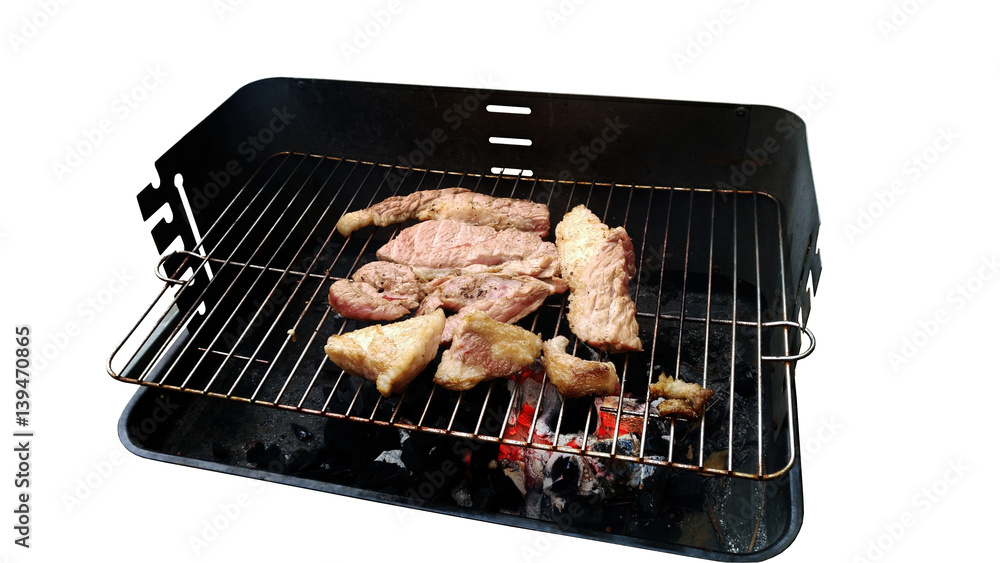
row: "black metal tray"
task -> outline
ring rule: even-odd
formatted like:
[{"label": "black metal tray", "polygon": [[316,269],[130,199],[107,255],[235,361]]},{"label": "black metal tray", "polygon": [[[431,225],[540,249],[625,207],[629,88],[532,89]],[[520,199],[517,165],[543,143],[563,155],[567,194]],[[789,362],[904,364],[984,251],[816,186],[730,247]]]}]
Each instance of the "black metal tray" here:
[{"label": "black metal tray", "polygon": [[[770,262],[780,264],[763,287],[757,277],[758,303],[770,300],[769,319],[788,324],[809,319],[809,278],[814,291],[821,267],[816,247],[819,220],[803,122],[791,112],[769,106],[668,101],[283,78],[254,81],[239,90],[156,161],[160,186],[148,185],[137,197],[145,220],[167,205],[171,213],[151,229],[159,253],[179,239],[185,251],[164,256],[163,272],[179,272],[186,259],[228,244],[213,227],[258,172],[277,165],[275,158],[350,159],[370,167],[394,167],[382,183],[406,184],[409,172],[442,176],[455,171],[472,175],[518,174],[527,170],[555,193],[560,184],[610,188],[668,187],[695,203],[695,194],[750,194],[773,207],[779,229]],[[801,525],[802,497],[794,396],[795,361],[790,354],[800,346],[798,331],[772,331],[771,386],[780,396],[773,426],[786,437],[787,466],[765,478],[761,462],[754,478],[736,478],[701,465],[698,472],[648,466],[663,487],[650,500],[672,511],[660,522],[624,523],[621,531],[586,520],[557,523],[507,514],[490,499],[471,507],[406,493],[417,484],[378,465],[389,482],[357,480],[360,465],[370,466],[384,451],[350,446],[350,435],[369,434],[393,442],[382,433],[407,431],[351,421],[207,396],[197,389],[175,394],[151,376],[143,382],[129,376],[158,369],[153,353],[196,307],[200,296],[182,294],[159,319],[147,312],[154,327],[120,372],[108,363],[113,377],[155,387],[140,389],[122,415],[118,433],[128,449],[143,457],[330,492],[528,528],[718,560],[762,560],[789,546]],[[178,404],[168,421],[146,432],[141,422],[164,413],[156,401],[168,398]],[[292,422],[312,433],[315,446],[298,448]],[[409,440],[461,442],[462,438],[411,432]],[[531,109],[529,115],[484,111],[489,104]],[[531,139],[530,146],[492,142],[492,137]],[[210,282],[203,269],[194,276],[196,285]],[[620,520],[615,507],[604,507],[605,515]],[[362,185],[354,188],[374,198],[377,193]],[[479,442],[487,453],[499,445]]]},{"label": "black metal tray", "polygon": [[[342,447],[332,452],[324,445],[324,424],[336,423],[356,427],[361,436],[372,427],[359,423],[326,420],[312,415],[142,387],[130,400],[118,422],[118,435],[127,449],[136,455],[153,460],[396,505],[523,528],[713,560],[726,561],[761,561],[779,554],[791,544],[802,525],[803,507],[800,463],[778,479],[763,481],[701,476],[684,472],[672,472],[677,489],[686,489],[683,494],[660,501],[674,504],[672,515],[678,527],[692,521],[693,532],[655,530],[656,534],[623,534],[565,520],[546,522],[485,509],[460,507],[441,499],[422,499],[388,489],[411,490],[419,486],[418,480],[387,485],[385,480],[372,479],[360,483],[345,476],[345,467],[369,467],[378,453],[373,449],[324,470],[320,459],[329,462],[345,455]],[[731,518],[734,547],[742,548],[739,552],[728,550],[717,536],[706,535],[712,516],[705,516],[700,500],[727,488],[733,491],[732,515],[715,514],[714,518]],[[303,447],[322,452],[321,457],[302,462],[274,463],[272,458],[255,459],[263,468],[247,460],[248,452],[257,442],[286,451]],[[309,440],[300,442],[293,429],[293,423],[313,434]],[[755,501],[756,506],[738,501],[741,496]],[[159,422],[143,427],[151,419]],[[660,468],[656,470],[671,473],[669,469]]]}]

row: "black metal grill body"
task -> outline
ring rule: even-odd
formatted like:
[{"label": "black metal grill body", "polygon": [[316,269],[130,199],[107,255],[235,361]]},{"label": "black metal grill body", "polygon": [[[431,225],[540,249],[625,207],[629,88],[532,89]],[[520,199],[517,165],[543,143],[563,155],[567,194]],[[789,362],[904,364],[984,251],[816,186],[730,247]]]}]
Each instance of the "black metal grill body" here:
[{"label": "black metal grill body", "polygon": [[[127,423],[150,402],[141,392],[123,416],[122,440],[141,455],[385,501],[713,558],[764,558],[781,550],[794,536],[801,520],[800,472],[795,462],[794,361],[786,361],[799,346],[799,333],[788,329],[789,320],[809,317],[807,278],[818,279],[819,259],[815,249],[818,218],[802,123],[793,115],[775,108],[270,78],[244,87],[157,161],[161,187],[147,187],[138,197],[145,218],[168,204],[174,219],[154,226],[153,236],[161,253],[179,236],[185,250],[165,256],[164,276],[185,282],[174,296],[172,281],[150,311],[169,302],[163,315],[148,314],[132,334],[143,334],[116,375],[124,380],[281,407],[277,410],[187,394],[180,398],[188,418],[162,427],[155,438],[138,439]],[[396,231],[388,228],[344,241],[330,229],[340,214],[393,194],[453,185],[549,203],[555,223],[564,208],[584,202],[612,225],[624,224],[636,242],[641,274],[634,285],[642,329],[651,345],[648,357],[615,359],[626,385],[635,397],[658,371],[722,378],[720,398],[731,402],[699,426],[655,419],[624,407],[624,400],[606,409],[565,402],[559,412],[549,449],[580,451],[579,445],[560,442],[559,433],[582,432],[587,454],[660,465],[651,479],[695,488],[697,499],[686,504],[716,531],[717,541],[694,540],[693,526],[656,530],[643,526],[640,507],[615,532],[585,521],[562,526],[516,515],[494,503],[471,507],[411,494],[420,482],[368,483],[316,470],[307,461],[330,456],[343,425],[365,420],[371,432],[430,429],[450,440],[472,438],[493,448],[517,444],[508,421],[518,419],[517,390],[494,386],[457,398],[438,396],[429,384],[398,400],[384,400],[363,390],[359,379],[323,373],[323,358],[308,353],[329,334],[358,326],[334,320],[323,305],[329,280],[348,276]],[[294,464],[285,456],[273,471],[247,469],[261,464],[260,451],[248,457],[250,444],[278,444],[287,432],[292,416],[330,439]],[[619,426],[623,419],[643,422],[639,452],[587,449],[586,439],[609,412]],[[561,305],[550,303],[534,316],[530,328],[547,336],[560,332]],[[200,442],[183,442],[206,416],[212,420]],[[489,104],[531,108],[527,115],[486,111]],[[493,441],[483,427],[488,413],[502,423]],[[494,144],[490,137],[531,139],[531,146]],[[252,435],[227,419],[260,419]],[[531,170],[531,177],[504,177],[497,169]],[[676,476],[678,467],[722,476]],[[665,484],[663,504],[679,494]],[[757,381],[746,388],[737,368]],[[707,459],[723,450],[725,461]],[[207,453],[205,443],[221,444]]]}]

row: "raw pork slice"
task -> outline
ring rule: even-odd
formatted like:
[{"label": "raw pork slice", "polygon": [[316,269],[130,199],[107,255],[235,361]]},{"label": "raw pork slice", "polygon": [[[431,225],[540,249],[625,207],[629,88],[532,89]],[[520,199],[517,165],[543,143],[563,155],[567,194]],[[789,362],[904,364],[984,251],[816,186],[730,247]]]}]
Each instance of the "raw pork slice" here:
[{"label": "raw pork slice", "polygon": [[508,198],[497,198],[460,188],[447,188],[420,191],[404,196],[393,196],[369,208],[345,214],[337,224],[338,231],[344,236],[349,236],[353,231],[372,224],[384,226],[412,219],[422,220],[449,219],[476,225],[483,225],[501,229],[514,229],[536,233],[543,238],[548,236],[549,226],[549,211],[546,205],[525,200]]},{"label": "raw pork slice", "polygon": [[636,308],[629,291],[629,281],[635,274],[634,251],[631,239],[622,227],[611,229],[605,225],[585,206],[579,205],[564,216],[556,228],[556,244],[559,251],[562,274],[570,289],[567,317],[572,332],[590,345],[613,352],[642,350],[636,317]]},{"label": "raw pork slice", "polygon": [[707,389],[696,383],[689,383],[661,373],[657,382],[650,385],[649,390],[652,397],[667,399],[657,405],[657,409],[660,415],[665,416],[673,415],[691,419],[699,418],[704,412],[705,403],[714,395],[714,391]]},{"label": "raw pork slice", "polygon": [[541,337],[522,328],[495,321],[482,311],[473,311],[464,317],[456,329],[451,347],[443,352],[441,360],[433,381],[448,390],[461,391],[470,389],[480,382],[486,380],[513,376],[535,360],[541,354],[542,342]]},{"label": "raw pork slice", "polygon": [[619,381],[614,364],[610,362],[602,362],[583,360],[565,352],[569,340],[563,336],[557,336],[543,344],[543,354],[541,360],[549,381],[556,387],[560,394],[566,397],[581,397],[589,395],[608,395],[614,393],[618,385]]},{"label": "raw pork slice", "polygon": [[537,234],[510,229],[499,230],[486,226],[478,226],[450,220],[432,220],[404,229],[375,253],[379,259],[407,265],[413,267],[418,276],[424,278],[451,273],[472,273],[499,272],[543,278],[553,278],[559,275],[559,260],[557,248],[552,242],[544,242]]},{"label": "raw pork slice", "polygon": [[425,294],[412,270],[407,266],[388,262],[376,261],[363,265],[353,276],[353,281],[339,280],[332,284],[329,291],[329,302],[332,309],[345,318],[360,320],[395,320],[407,314],[419,305]]},{"label": "raw pork slice", "polygon": [[436,356],[445,319],[444,312],[439,309],[433,313],[386,325],[373,325],[342,335],[330,336],[324,349],[332,362],[350,374],[359,376],[375,383],[379,392],[386,397],[405,390],[413,380],[428,364]]},{"label": "raw pork slice", "polygon": [[494,320],[506,323],[512,323],[518,321],[537,309],[550,294],[563,291],[566,287],[525,276],[513,276],[505,274],[487,274],[464,275],[438,278],[426,286],[428,294],[417,311],[418,315],[426,311],[440,307],[459,312],[447,319],[441,342],[450,342],[455,328],[464,316],[475,310],[483,311]]}]

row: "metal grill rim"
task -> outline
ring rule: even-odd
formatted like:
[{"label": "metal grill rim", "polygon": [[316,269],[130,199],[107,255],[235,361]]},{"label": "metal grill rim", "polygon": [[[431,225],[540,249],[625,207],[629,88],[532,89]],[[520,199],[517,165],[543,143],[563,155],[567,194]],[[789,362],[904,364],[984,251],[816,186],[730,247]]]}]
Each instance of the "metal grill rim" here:
[{"label": "metal grill rim", "polygon": [[[192,249],[173,253],[181,262],[172,275],[160,275],[159,270],[170,255],[163,256],[157,267],[157,276],[165,282],[164,288],[108,359],[107,369],[111,376],[122,381],[152,387],[216,397],[313,414],[374,424],[496,443],[511,446],[519,446],[552,451],[695,471],[704,474],[761,480],[773,479],[787,473],[796,460],[796,423],[794,413],[794,388],[792,384],[792,362],[809,354],[815,342],[813,335],[803,325],[789,320],[784,291],[785,278],[783,248],[783,229],[780,205],[766,194],[748,190],[731,189],[683,188],[595,182],[570,182],[537,178],[512,177],[499,174],[484,174],[403,167],[355,159],[300,153],[278,153],[263,164],[250,180],[237,191],[218,220],[205,230],[203,237]],[[575,191],[589,186],[586,203],[589,208],[596,187],[609,188],[602,219],[606,219],[616,191],[629,190],[623,223],[627,222],[637,190],[648,190],[649,202],[644,216],[645,226],[639,247],[641,257],[645,252],[651,212],[649,207],[657,190],[667,190],[670,206],[674,204],[675,194],[688,194],[687,239],[680,314],[661,313],[663,283],[659,284],[655,313],[640,312],[639,317],[652,318],[654,325],[653,334],[658,336],[660,321],[677,322],[681,334],[685,323],[705,326],[705,350],[702,385],[708,386],[709,331],[714,324],[732,325],[732,345],[735,352],[737,330],[739,326],[757,330],[757,405],[757,472],[737,471],[733,466],[734,388],[736,355],[730,354],[731,372],[729,383],[728,427],[729,443],[725,468],[711,467],[706,464],[705,439],[705,424],[699,424],[699,449],[696,463],[686,463],[674,459],[676,440],[675,433],[676,419],[669,419],[668,459],[645,455],[648,430],[652,419],[659,418],[651,414],[648,389],[641,414],[626,410],[625,383],[631,354],[624,355],[624,367],[620,375],[622,380],[615,415],[615,436],[619,436],[624,418],[641,418],[641,432],[637,438],[640,443],[638,455],[631,455],[618,452],[619,439],[612,440],[611,452],[597,451],[587,447],[591,432],[585,430],[583,443],[579,448],[559,444],[560,431],[567,402],[562,398],[553,440],[550,444],[534,440],[541,404],[545,393],[555,393],[554,388],[547,383],[544,373],[528,433],[529,440],[518,440],[505,436],[509,424],[516,394],[512,392],[503,417],[499,433],[495,435],[482,433],[482,423],[495,387],[503,383],[495,381],[489,383],[474,430],[470,432],[454,429],[454,423],[466,393],[459,391],[447,425],[425,425],[424,420],[437,392],[437,385],[431,387],[420,417],[415,423],[397,418],[407,397],[406,391],[400,395],[388,421],[375,418],[383,399],[379,394],[368,416],[352,414],[362,390],[372,384],[366,383],[358,386],[346,409],[342,413],[326,410],[346,375],[341,369],[321,409],[311,408],[303,406],[322,372],[333,364],[325,359],[319,363],[299,401],[281,401],[308,351],[316,352],[313,342],[331,314],[324,297],[316,302],[317,295],[324,295],[329,283],[345,276],[332,276],[331,273],[343,254],[348,242],[342,243],[333,261],[323,274],[312,271],[320,255],[313,256],[309,265],[301,271],[292,269],[292,265],[305,247],[307,240],[327,218],[327,213],[360,166],[364,177],[354,188],[354,192],[342,212],[368,206],[385,197],[379,195],[389,175],[398,170],[404,180],[400,181],[390,195],[396,195],[410,175],[420,175],[415,190],[448,187],[443,185],[446,178],[455,180],[455,186],[466,178],[475,178],[475,190],[479,192],[482,184],[492,182],[491,195],[508,196],[495,193],[501,182],[513,182],[512,191],[517,191],[519,182],[531,183],[528,199],[535,200],[535,190],[541,185],[549,189],[546,203],[551,203],[557,186],[570,188],[567,206],[572,202]],[[138,377],[124,375],[126,370],[131,367],[168,314],[170,307],[175,306],[182,293],[189,289],[199,270],[208,268],[211,264],[216,265],[216,271],[207,285],[223,279],[222,272],[227,266],[239,269],[226,292],[232,289],[237,279],[247,271],[256,276],[252,288],[267,274],[281,274],[264,303],[268,301],[286,277],[299,278],[292,295],[296,294],[307,280],[318,280],[316,287],[278,351],[271,360],[257,356],[292,300],[288,300],[251,355],[235,353],[240,342],[246,335],[246,330],[229,351],[213,349],[212,345],[192,348],[201,354],[195,365],[199,366],[211,355],[224,355],[225,359],[202,389],[187,386],[195,372],[189,373],[180,385],[165,382],[186,351],[194,344],[197,332],[207,324],[204,318],[158,380],[153,380],[150,375],[165,359],[164,355],[174,350],[185,328],[195,319],[194,308],[184,312],[181,319],[159,347],[152,360],[148,361]],[[217,248],[229,236],[246,211],[288,161],[297,159],[291,172],[286,175],[264,210],[275,202],[298,170],[310,160],[316,161],[309,178],[326,163],[334,162],[334,168],[297,219],[296,226],[313,209],[313,205],[328,183],[344,165],[351,167],[347,177],[337,186],[335,194],[300,245],[298,250],[284,269],[271,266],[287,239],[278,245],[270,259],[263,265],[255,263],[253,259],[291,206],[291,202],[301,194],[305,186],[304,181],[262,240],[256,241],[257,249],[247,261],[232,260],[253,228],[247,229],[244,237],[226,258],[215,256],[212,251],[200,253],[194,251],[200,247],[204,250],[204,240],[220,228],[227,227],[221,221],[232,206],[241,198],[250,197],[245,190],[273,159],[281,159],[280,163],[253,196],[250,201],[215,244]],[[714,239],[717,199],[732,199],[733,210],[733,297],[731,318],[713,318],[711,311],[712,274],[708,276],[708,310],[703,317],[686,314],[687,301],[685,294],[689,274],[687,266],[691,242],[692,212],[696,193],[711,197],[711,232]],[[781,364],[784,393],[787,398],[787,459],[780,460],[776,470],[767,471],[764,456],[763,418],[764,364]],[[737,318],[737,252],[735,247],[738,230],[736,224],[739,213],[735,212],[738,198],[749,197],[753,205],[754,252],[756,256],[757,284],[757,317],[755,321]],[[761,308],[760,279],[760,246],[757,203],[762,198],[774,202],[776,213],[776,232],[777,248],[765,250],[777,253],[781,268],[777,275],[781,282],[780,318],[768,321],[763,320]],[[168,291],[176,287],[173,299],[167,302],[167,308],[155,323],[153,328],[120,370],[116,371],[113,364],[117,355],[136,333],[139,327],[162,301],[169,298]],[[310,331],[309,340],[297,359],[278,361],[290,341],[295,342],[296,329],[311,307],[327,307],[316,328]],[[274,400],[257,398],[266,380],[278,365],[293,365]],[[257,385],[253,394],[248,397],[235,394],[235,390],[248,370],[255,362],[266,365],[267,369]],[[212,390],[212,386],[226,365],[235,358],[246,363],[226,393]],[[762,351],[762,330],[772,328],[779,329],[785,346],[780,356],[766,356]],[[365,182],[379,167],[387,171],[367,202],[355,203]],[[791,351],[792,329],[797,329],[806,334],[810,341],[809,350],[793,355]],[[377,230],[371,230],[348,270],[355,271],[365,250],[374,239]],[[560,303],[546,303],[543,308],[560,308],[553,335],[558,333],[566,300],[561,298]],[[654,337],[648,374],[648,384],[653,381],[653,358],[657,338]],[[240,306],[237,306],[212,340],[213,345]],[[541,311],[536,311],[531,318],[531,331],[535,331]],[[334,229],[330,228],[320,250],[325,249],[334,235]],[[670,227],[665,226],[662,248],[666,251]],[[713,267],[712,255],[716,243],[713,239],[709,244],[709,264]],[[589,429],[594,408],[587,410],[587,419],[583,428]],[[680,348],[682,339],[679,335],[676,374],[680,371]],[[436,185],[424,186],[429,176],[437,178]],[[666,260],[661,260],[659,274],[662,281]],[[633,299],[639,300],[639,285],[635,284]],[[577,354],[579,342],[574,337],[572,353]],[[402,227],[396,226],[382,228],[392,231],[393,236]],[[210,289],[206,286],[200,289],[198,300]],[[340,322],[339,334],[343,332],[348,322]],[[204,314],[211,315],[217,312],[214,308]],[[671,215],[669,208],[667,212],[668,222]],[[265,215],[261,212],[256,221]],[[330,220],[335,223],[339,216]],[[185,272],[186,279],[179,272]],[[638,265],[640,272],[643,264]],[[336,211],[329,216],[337,215]]]}]

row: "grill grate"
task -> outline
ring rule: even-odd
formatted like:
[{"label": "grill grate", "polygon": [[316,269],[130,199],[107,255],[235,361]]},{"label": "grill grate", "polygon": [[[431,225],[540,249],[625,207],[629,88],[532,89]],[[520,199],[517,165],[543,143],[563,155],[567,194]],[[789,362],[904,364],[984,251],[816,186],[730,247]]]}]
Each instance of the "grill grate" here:
[{"label": "grill grate", "polygon": [[[581,182],[405,168],[371,162],[298,153],[280,153],[269,158],[235,196],[196,246],[162,258],[164,289],[108,360],[108,372],[119,380],[344,419],[465,438],[753,479],[770,479],[785,473],[795,461],[795,423],[791,363],[811,352],[812,334],[787,317],[781,210],[771,197],[753,191],[675,188]],[[371,383],[346,374],[327,359],[322,347],[328,335],[358,329],[369,323],[345,320],[330,311],[325,295],[332,281],[348,277],[405,225],[363,230],[344,240],[333,227],[345,211],[366,207],[389,196],[456,185],[499,197],[519,197],[549,204],[554,225],[571,207],[583,202],[611,226],[624,225],[637,249],[637,273],[632,285],[645,352],[608,356],[576,341],[563,320],[565,295],[554,296],[520,324],[546,338],[564,333],[577,356],[614,362],[622,381],[618,397],[563,399],[545,380],[544,373],[526,373],[515,381],[496,380],[462,393],[439,389],[425,373],[402,395],[383,398]],[[663,371],[715,390],[715,396],[700,422],[660,418],[651,404],[647,386]],[[810,338],[809,350],[792,355],[798,329]]]}]

